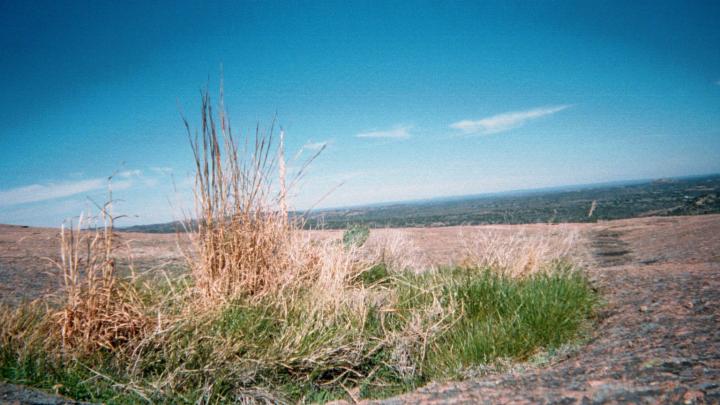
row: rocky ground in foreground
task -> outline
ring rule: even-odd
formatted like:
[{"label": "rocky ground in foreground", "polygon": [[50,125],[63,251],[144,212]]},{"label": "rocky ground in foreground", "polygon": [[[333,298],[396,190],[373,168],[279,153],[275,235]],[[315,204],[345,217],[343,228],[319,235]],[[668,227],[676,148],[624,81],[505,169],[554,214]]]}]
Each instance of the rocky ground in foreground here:
[{"label": "rocky ground in foreground", "polygon": [[[692,217],[647,218],[564,226],[580,233],[590,274],[606,301],[589,342],[571,353],[553,358],[550,365],[519,367],[510,372],[490,374],[461,382],[435,383],[405,395],[376,402],[386,404],[415,403],[538,403],[571,404],[616,403],[720,403],[720,246],[720,214]],[[53,277],[41,275],[50,268],[41,255],[53,247],[53,231],[1,226],[0,231],[0,300],[11,302],[33,297],[53,286]],[[523,232],[547,232],[558,226],[552,225],[456,227],[411,229],[406,232],[434,263],[456,256],[463,247],[458,244],[457,234],[490,231],[511,235],[521,228]],[[164,261],[176,261],[174,236],[134,235],[138,261],[160,256]],[[0,383],[0,402],[9,403],[60,404],[64,399],[21,387]]]}]

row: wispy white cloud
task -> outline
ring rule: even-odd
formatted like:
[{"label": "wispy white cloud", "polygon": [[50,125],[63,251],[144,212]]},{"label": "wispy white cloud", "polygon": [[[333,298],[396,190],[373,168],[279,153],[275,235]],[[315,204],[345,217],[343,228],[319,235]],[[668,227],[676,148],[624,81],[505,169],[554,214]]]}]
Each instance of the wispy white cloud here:
[{"label": "wispy white cloud", "polygon": [[[106,195],[108,184],[108,177],[76,179],[72,173],[65,178],[56,182],[44,181],[0,190],[0,223],[7,223],[40,226],[55,226],[61,223],[63,219],[78,215],[81,211],[93,212],[97,203],[102,203]],[[194,184],[194,176],[179,176],[177,185],[162,173],[168,173],[171,169],[160,167],[150,167],[142,170],[130,169],[116,172],[110,183],[116,203],[113,207],[116,213],[129,215],[123,221],[123,225],[144,222],[162,222],[183,217],[174,215],[180,212],[177,207],[192,207],[192,188]],[[170,199],[173,201],[169,211],[167,206]]]},{"label": "wispy white cloud", "polygon": [[150,170],[157,174],[162,175],[169,175],[173,173],[173,169],[169,167],[151,167]]},{"label": "wispy white cloud", "polygon": [[314,153],[319,153],[323,149],[327,147],[331,143],[328,141],[314,142],[310,140],[300,147],[295,154],[292,159],[293,161],[298,159],[302,156],[304,152],[308,151]]},{"label": "wispy white cloud", "polygon": [[116,176],[123,180],[113,182],[113,188],[118,189],[123,187],[127,188],[131,187],[133,183],[124,184],[135,180],[148,187],[154,187],[158,185],[160,178],[165,178],[172,173],[172,169],[164,167],[151,167],[150,170],[151,174],[146,176],[143,170],[135,169],[122,171],[117,173]]},{"label": "wispy white cloud", "polygon": [[[33,184],[4,190],[0,190],[0,207],[31,203],[62,198],[107,188],[108,184],[108,177],[99,178],[41,184]],[[112,181],[111,185],[113,190],[125,190],[133,187],[134,183],[131,177],[139,177],[143,174],[138,170],[130,170],[117,173],[117,177],[121,179]]]},{"label": "wispy white cloud", "polygon": [[552,106],[540,107],[524,111],[508,112],[476,120],[464,120],[456,122],[450,125],[451,128],[460,130],[465,134],[473,134],[488,135],[503,132],[523,126],[527,121],[554,114],[570,107],[570,105],[561,105],[557,106]]},{"label": "wispy white cloud", "polygon": [[44,184],[36,184],[0,191],[0,206],[8,206],[47,200],[65,197],[100,189],[106,186],[107,179],[103,178],[93,179],[67,182]]},{"label": "wispy white cloud", "polygon": [[329,142],[312,142],[310,141],[305,143],[302,147],[303,150],[317,151],[327,146]]},{"label": "wispy white cloud", "polygon": [[398,125],[391,129],[385,130],[375,130],[356,134],[356,138],[368,138],[370,139],[375,138],[398,139],[408,139],[411,135],[410,131],[412,126],[404,125]]},{"label": "wispy white cloud", "polygon": [[135,170],[127,170],[118,172],[117,175],[118,177],[123,178],[140,177],[143,175],[142,171],[138,169],[133,169]]}]

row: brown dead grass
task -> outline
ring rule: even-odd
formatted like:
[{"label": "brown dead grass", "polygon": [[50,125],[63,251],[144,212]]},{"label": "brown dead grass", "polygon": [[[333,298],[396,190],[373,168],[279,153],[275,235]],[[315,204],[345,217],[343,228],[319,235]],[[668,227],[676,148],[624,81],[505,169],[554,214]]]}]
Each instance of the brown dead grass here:
[{"label": "brown dead grass", "polygon": [[[253,136],[246,136],[240,143],[234,138],[220,100],[217,124],[207,92],[202,99],[202,129],[193,136],[189,123],[185,121],[196,164],[195,198],[197,225],[191,234],[195,254],[188,254],[196,289],[207,303],[225,301],[241,295],[261,298],[270,293],[277,293],[288,285],[317,276],[321,258],[319,252],[299,237],[299,225],[288,219],[286,195],[288,191],[284,153],[284,132],[281,131],[279,141],[274,138],[274,124],[266,133],[257,129]],[[291,185],[302,175],[302,171],[295,175]],[[273,181],[277,175],[278,183]]]},{"label": "brown dead grass", "polygon": [[[102,229],[81,215],[76,225],[71,222],[68,230],[63,224],[61,231],[61,252],[60,261],[56,262],[63,280],[65,305],[60,309],[50,315],[58,325],[64,351],[77,350],[88,352],[101,348],[116,350],[135,338],[142,336],[152,323],[145,315],[145,309],[132,283],[121,280],[117,277],[115,252],[116,242],[113,226],[112,205],[112,194],[110,190],[108,201],[103,207],[99,218],[102,222]],[[82,231],[85,225],[91,225],[94,230]]]},{"label": "brown dead grass", "polygon": [[466,267],[491,268],[513,277],[524,277],[548,269],[548,264],[563,260],[570,260],[579,265],[577,256],[573,256],[580,242],[580,234],[576,227],[555,226],[539,230],[531,231],[526,228],[521,228],[510,235],[491,229],[466,235],[460,234],[459,239],[463,247],[464,253],[461,265]]}]

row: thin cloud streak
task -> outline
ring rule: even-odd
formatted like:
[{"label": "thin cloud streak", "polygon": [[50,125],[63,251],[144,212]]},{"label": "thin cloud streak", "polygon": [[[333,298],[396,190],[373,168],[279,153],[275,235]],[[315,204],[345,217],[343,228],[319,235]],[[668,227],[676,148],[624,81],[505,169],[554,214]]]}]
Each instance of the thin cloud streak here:
[{"label": "thin cloud streak", "polygon": [[411,135],[410,131],[411,127],[409,126],[397,126],[393,128],[388,130],[379,130],[371,131],[360,133],[356,135],[357,138],[376,139],[408,139]]},{"label": "thin cloud streak", "polygon": [[296,160],[300,158],[303,154],[303,153],[307,151],[315,153],[319,153],[331,143],[330,141],[326,141],[316,142],[308,141],[300,147],[295,154],[291,160]]},{"label": "thin cloud streak", "polygon": [[173,169],[169,167],[151,167],[150,170],[156,174],[161,175],[165,175],[165,176],[173,174]]},{"label": "thin cloud streak", "polygon": [[302,149],[316,151],[321,149],[326,146],[329,142],[306,142],[302,147]]},{"label": "thin cloud streak", "polygon": [[554,114],[570,107],[572,105],[561,105],[557,106],[552,106],[540,107],[524,111],[509,112],[496,115],[477,120],[464,120],[456,122],[450,125],[451,128],[459,130],[468,135],[474,134],[487,135],[508,131],[522,126],[527,122],[541,117]]},{"label": "thin cloud streak", "polygon": [[141,177],[143,174],[141,170],[136,169],[134,170],[127,170],[116,173],[118,174],[116,175],[122,178]]},{"label": "thin cloud streak", "polygon": [[[101,189],[107,187],[107,178],[92,179],[69,182],[42,184],[36,184],[0,191],[0,207],[10,206],[62,198]],[[128,180],[117,181],[112,183],[113,190],[123,190],[131,187],[133,183]]]},{"label": "thin cloud streak", "polygon": [[70,196],[99,189],[105,186],[107,179],[91,179],[72,182],[66,182],[54,184],[53,183],[44,185],[38,184],[29,185],[3,191],[0,191],[0,206],[5,206],[42,201]]}]

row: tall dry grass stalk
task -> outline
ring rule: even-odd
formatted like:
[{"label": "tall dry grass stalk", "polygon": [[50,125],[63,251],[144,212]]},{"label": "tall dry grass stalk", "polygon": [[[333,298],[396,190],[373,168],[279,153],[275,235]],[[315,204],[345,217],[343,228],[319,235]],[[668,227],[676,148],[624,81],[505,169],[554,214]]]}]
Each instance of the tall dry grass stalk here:
[{"label": "tall dry grass stalk", "polygon": [[491,268],[513,277],[524,277],[553,267],[549,265],[560,260],[573,258],[573,262],[577,262],[576,250],[580,239],[578,231],[572,228],[561,226],[553,226],[551,230],[539,230],[526,227],[519,230],[485,229],[460,236],[464,251],[464,257],[460,264],[464,266],[486,268]]},{"label": "tall dry grass stalk", "polygon": [[[299,224],[288,218],[287,190],[302,176],[306,163],[288,185],[286,181],[286,163],[284,157],[284,134],[282,130],[278,141],[274,135],[274,123],[266,132],[256,128],[255,134],[246,136],[240,142],[234,138],[222,102],[222,91],[217,119],[212,108],[208,91],[203,94],[201,112],[202,128],[193,135],[188,122],[184,120],[196,164],[195,203],[196,226],[192,234],[196,255],[189,258],[197,289],[206,302],[226,301],[241,295],[260,298],[289,284],[288,278],[299,280],[311,278],[319,259],[313,251],[306,249],[298,234]],[[308,162],[318,157],[319,151]]]},{"label": "tall dry grass stalk", "polygon": [[[116,260],[114,253],[117,243],[113,227],[112,204],[112,195],[110,191],[108,202],[101,208],[100,217],[102,228],[97,227],[97,218],[88,218],[81,215],[76,225],[71,222],[67,229],[63,223],[60,234],[61,250],[60,262],[55,262],[62,275],[65,298],[65,305],[52,315],[59,327],[63,349],[93,350],[98,348],[117,349],[129,341],[141,336],[150,323],[144,314],[141,302],[133,286],[120,280],[116,273]],[[83,230],[87,225],[91,225],[92,230]]]}]

